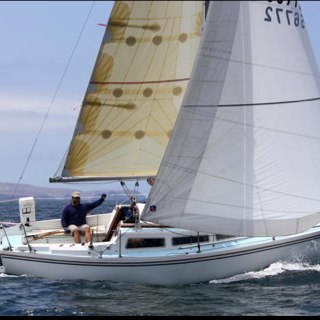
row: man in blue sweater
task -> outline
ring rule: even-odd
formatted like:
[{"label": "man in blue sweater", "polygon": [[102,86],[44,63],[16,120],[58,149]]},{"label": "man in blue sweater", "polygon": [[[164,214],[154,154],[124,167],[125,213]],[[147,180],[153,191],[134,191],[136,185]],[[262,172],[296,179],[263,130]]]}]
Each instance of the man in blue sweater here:
[{"label": "man in blue sweater", "polygon": [[71,204],[65,206],[62,215],[61,220],[61,224],[65,231],[66,232],[70,232],[73,236],[75,243],[81,243],[80,233],[84,232],[85,236],[85,240],[88,244],[91,239],[90,228],[86,220],[87,213],[102,204],[106,198],[106,194],[102,194],[100,199],[93,202],[84,204],[80,203],[80,192],[73,192],[72,195]]}]

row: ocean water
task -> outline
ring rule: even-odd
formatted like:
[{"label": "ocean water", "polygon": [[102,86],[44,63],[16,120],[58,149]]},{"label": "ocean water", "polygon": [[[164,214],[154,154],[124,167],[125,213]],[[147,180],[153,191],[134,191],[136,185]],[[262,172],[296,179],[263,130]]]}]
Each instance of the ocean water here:
[{"label": "ocean water", "polygon": [[[232,277],[206,283],[169,287],[163,286],[113,282],[108,281],[64,280],[50,280],[26,275],[20,276],[14,276],[6,275],[0,266],[0,316],[320,316],[320,263],[315,263],[311,265],[301,262],[291,263],[278,261],[267,268],[256,272],[250,272]],[[36,200],[36,216],[38,220],[54,218],[59,218],[63,207],[69,200]],[[18,205],[17,201],[10,202],[0,202],[0,221],[14,221],[19,222]],[[94,210],[98,212],[109,211],[114,204],[109,202]]]}]

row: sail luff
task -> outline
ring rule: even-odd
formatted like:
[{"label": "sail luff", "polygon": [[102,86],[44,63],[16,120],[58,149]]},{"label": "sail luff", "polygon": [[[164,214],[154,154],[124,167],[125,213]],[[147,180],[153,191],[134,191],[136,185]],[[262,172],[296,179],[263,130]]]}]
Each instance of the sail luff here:
[{"label": "sail luff", "polygon": [[[320,97],[319,74],[312,52],[300,7],[292,3],[281,3],[262,1],[215,1],[209,8],[205,29],[189,84],[174,130],[173,135],[161,164],[158,175],[143,213],[143,219],[198,231],[235,235],[254,236],[287,235],[303,231],[320,222],[320,172],[316,169],[320,160],[320,137],[318,127],[320,120],[320,101],[312,98]],[[294,23],[286,18],[286,14],[290,17],[298,16]],[[283,12],[283,20],[277,17],[276,12]]]}]

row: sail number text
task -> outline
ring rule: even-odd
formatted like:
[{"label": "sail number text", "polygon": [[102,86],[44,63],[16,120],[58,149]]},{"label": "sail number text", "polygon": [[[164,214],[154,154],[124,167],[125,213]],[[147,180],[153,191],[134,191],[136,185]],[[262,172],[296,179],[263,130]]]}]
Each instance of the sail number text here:
[{"label": "sail number text", "polygon": [[[270,6],[267,6],[265,12],[265,18],[264,20],[268,22],[277,21],[279,24],[286,23],[289,25],[293,25],[297,27],[305,28],[304,20],[302,14],[296,11],[290,10],[292,9],[280,8],[279,7],[275,8]],[[297,1],[283,1],[277,0],[279,1],[273,1],[279,4],[290,6],[290,2],[295,2],[295,7],[297,7]],[[272,0],[268,0],[269,3],[273,2]]]}]

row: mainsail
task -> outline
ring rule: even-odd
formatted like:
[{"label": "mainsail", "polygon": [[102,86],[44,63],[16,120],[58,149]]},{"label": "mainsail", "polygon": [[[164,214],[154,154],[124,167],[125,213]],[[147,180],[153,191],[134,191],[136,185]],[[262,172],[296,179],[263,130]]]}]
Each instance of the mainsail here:
[{"label": "mainsail", "polygon": [[74,181],[115,180],[119,179],[148,177],[156,175],[175,122],[189,79],[202,32],[204,7],[202,1],[116,1],[109,19],[93,72],[84,99],[72,140],[62,168],[49,182]]},{"label": "mainsail", "polygon": [[260,236],[287,235],[301,232],[320,222],[320,129],[320,98],[319,74],[300,6],[294,1],[223,1],[215,1],[210,3],[203,34],[192,74],[174,130],[156,179],[143,213],[143,219],[193,230],[233,235]]}]

